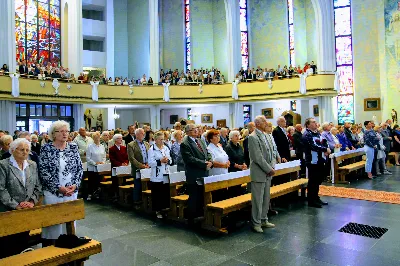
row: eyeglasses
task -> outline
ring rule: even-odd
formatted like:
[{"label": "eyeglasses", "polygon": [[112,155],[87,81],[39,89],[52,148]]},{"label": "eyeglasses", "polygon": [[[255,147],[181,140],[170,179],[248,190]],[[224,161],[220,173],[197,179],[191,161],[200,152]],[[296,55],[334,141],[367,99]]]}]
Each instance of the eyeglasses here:
[{"label": "eyeglasses", "polygon": [[17,151],[22,152],[20,153],[24,152],[29,153],[30,151],[30,149],[25,149],[21,148],[23,149],[14,149]]},{"label": "eyeglasses", "polygon": [[69,134],[71,132],[69,131],[54,131],[57,133],[65,134]]}]

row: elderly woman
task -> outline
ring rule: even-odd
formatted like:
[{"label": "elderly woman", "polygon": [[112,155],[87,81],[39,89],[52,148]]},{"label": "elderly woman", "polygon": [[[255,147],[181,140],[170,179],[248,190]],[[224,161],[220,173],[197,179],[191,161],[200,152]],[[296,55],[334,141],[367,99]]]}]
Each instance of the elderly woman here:
[{"label": "elderly woman", "polygon": [[92,136],[94,143],[89,144],[88,148],[86,152],[86,158],[88,170],[88,196],[86,200],[91,201],[92,195],[99,194],[95,192],[98,191],[99,186],[100,182],[100,177],[97,170],[97,165],[105,163],[106,159],[106,155],[105,146],[100,143],[100,132],[95,132]]},{"label": "elderly woman", "polygon": [[127,149],[126,146],[123,146],[123,139],[121,134],[114,134],[113,139],[114,144],[113,146],[109,148],[109,156],[111,164],[111,167],[127,166],[129,162],[128,159]]},{"label": "elderly woman", "polygon": [[0,142],[1,148],[2,148],[0,152],[0,159],[3,160],[8,158],[12,155],[11,154],[9,151],[10,145],[13,141],[13,137],[10,135],[3,135],[5,136],[1,137]]},{"label": "elderly woman", "polygon": [[151,185],[151,189],[152,207],[156,214],[157,218],[162,219],[163,216],[161,211],[169,208],[170,199],[169,176],[169,165],[172,165],[172,160],[170,154],[170,149],[165,145],[164,140],[164,133],[160,131],[155,133],[155,143],[148,151],[148,155],[149,165],[151,169],[151,175],[150,179]]},{"label": "elderly woman", "polygon": [[244,154],[243,149],[240,145],[239,143],[240,135],[239,131],[231,131],[229,135],[230,140],[225,149],[225,151],[228,156],[230,164],[230,166],[228,170],[230,172],[234,172],[243,170],[247,170],[247,166],[244,161]]},{"label": "elderly woman", "polygon": [[207,133],[206,137],[209,144],[207,148],[207,149],[211,156],[211,162],[213,163],[213,167],[209,170],[209,175],[217,175],[224,174],[228,173],[228,169],[230,166],[229,158],[227,154],[222,147],[220,143],[220,135],[218,130],[212,129]]},{"label": "elderly woman", "polygon": [[383,136],[381,135],[382,129],[383,128],[379,125],[374,126],[374,130],[379,141],[379,149],[376,154],[375,167],[377,174],[378,175],[379,175],[379,171],[380,169],[380,174],[386,174],[391,175],[392,173],[387,170],[386,165],[386,156],[385,151],[386,147],[384,145],[383,140]]},{"label": "elderly woman", "polygon": [[[41,191],[41,186],[38,177],[38,170],[35,162],[28,160],[28,156],[30,151],[30,142],[23,138],[19,138],[12,142],[9,149],[11,156],[4,160],[0,161],[0,212],[22,209],[31,208],[35,206],[39,199]],[[29,231],[0,238],[0,258],[2,258],[20,253],[22,251],[26,248],[29,238]]]},{"label": "elderly woman", "polygon": [[289,126],[288,128],[287,126],[287,136],[290,141],[290,147],[293,148],[294,146],[294,141],[293,136],[295,132],[295,128],[293,126]]},{"label": "elderly woman", "polygon": [[164,144],[168,146],[170,149],[172,145],[172,141],[170,139],[170,133],[169,131],[165,131],[163,132],[164,136]]},{"label": "elderly woman", "polygon": [[338,130],[339,132],[336,136],[339,140],[340,144],[342,145],[341,150],[342,151],[354,149],[351,142],[346,136],[344,132],[344,127],[342,126],[338,126]]},{"label": "elderly woman", "polygon": [[107,158],[108,158],[109,152],[109,148],[108,144],[110,139],[110,135],[109,131],[103,131],[101,135],[101,138],[100,143],[104,146]]},{"label": "elderly woman", "polygon": [[31,140],[31,151],[35,152],[38,155],[40,155],[40,151],[41,147],[40,143],[38,141],[38,136],[34,134],[33,134],[30,136]]},{"label": "elderly woman", "polygon": [[175,132],[174,130],[173,136],[175,140],[171,147],[171,156],[174,163],[175,164],[177,165],[177,170],[178,172],[183,171],[185,171],[185,166],[183,161],[182,156],[180,152],[180,146],[182,142],[183,138],[183,132],[180,130],[176,130]]},{"label": "elderly woman", "polygon": [[373,176],[372,171],[373,164],[375,156],[379,148],[379,140],[374,130],[373,129],[373,122],[369,121],[365,121],[364,124],[366,129],[364,133],[364,142],[365,144],[364,149],[366,154],[366,158],[365,171],[367,172],[368,178],[372,179],[376,176]]},{"label": "elderly woman", "polygon": [[[67,141],[69,135],[70,127],[69,123],[62,121],[56,121],[49,127],[49,137],[52,142],[46,144],[42,147],[39,159],[40,180],[42,182],[44,198],[43,204],[54,204],[73,200],[77,199],[79,187],[82,179],[83,171],[82,162],[80,158],[78,147],[75,143]],[[58,238],[62,234],[66,234],[66,228],[65,224],[61,224],[45,228],[43,228],[42,234],[42,238],[46,240],[45,245],[53,244],[54,240]]]},{"label": "elderly woman", "polygon": [[[333,144],[333,149],[334,153],[340,152],[342,147],[342,145],[339,140],[337,136],[339,132],[338,131],[336,127],[332,127],[330,130],[331,136],[332,134]],[[331,146],[330,144],[329,146]]]}]

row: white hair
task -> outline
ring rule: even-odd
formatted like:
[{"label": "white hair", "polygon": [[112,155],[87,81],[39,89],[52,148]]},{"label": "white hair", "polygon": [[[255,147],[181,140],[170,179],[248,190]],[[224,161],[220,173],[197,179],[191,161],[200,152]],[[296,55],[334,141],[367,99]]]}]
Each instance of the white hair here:
[{"label": "white hair", "polygon": [[135,135],[138,134],[138,133],[141,129],[144,133],[144,129],[142,128],[137,128],[135,131]]},{"label": "white hair", "polygon": [[324,131],[330,124],[329,122],[324,122],[321,126],[321,127]]},{"label": "white hair", "polygon": [[254,123],[257,124],[261,123],[263,120],[266,120],[265,116],[261,115],[257,116],[256,116],[254,120]]},{"label": "white hair", "polygon": [[332,127],[330,131],[331,133],[335,130],[337,130],[337,128],[336,127]]},{"label": "white hair", "polygon": [[121,137],[122,139],[122,134],[115,134],[113,137],[114,142],[117,138]]},{"label": "white hair", "polygon": [[4,135],[4,137],[3,135],[0,139],[3,146],[5,142],[9,142],[9,143],[13,142],[13,137],[10,135]]},{"label": "white hair", "polygon": [[236,135],[240,136],[240,132],[235,130],[234,130],[230,132],[229,135],[229,139],[230,139],[234,138],[232,137]]},{"label": "white hair", "polygon": [[38,136],[35,134],[31,134],[30,136],[31,140],[35,138],[38,139]]},{"label": "white hair", "polygon": [[10,146],[9,150],[10,148],[10,153],[12,153],[22,144],[26,144],[28,146],[29,150],[31,149],[31,145],[29,141],[27,139],[23,138],[17,138],[17,139],[12,142],[11,142]]},{"label": "white hair", "polygon": [[224,127],[220,129],[221,133],[223,131],[227,131],[228,129]]},{"label": "white hair", "polygon": [[103,131],[101,135],[101,136],[105,136],[106,134],[110,134],[109,131]]},{"label": "white hair", "polygon": [[64,127],[66,127],[69,132],[70,130],[70,126],[68,122],[61,120],[59,120],[52,123],[48,130],[48,135],[50,140],[54,141],[54,137],[55,131],[56,131]]},{"label": "white hair", "polygon": [[281,116],[277,118],[277,122],[284,120],[286,120],[284,116]]}]

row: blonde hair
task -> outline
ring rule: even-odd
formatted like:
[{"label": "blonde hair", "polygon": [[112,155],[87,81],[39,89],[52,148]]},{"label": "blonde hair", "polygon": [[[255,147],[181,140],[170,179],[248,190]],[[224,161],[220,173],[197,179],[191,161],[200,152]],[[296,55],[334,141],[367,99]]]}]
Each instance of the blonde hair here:
[{"label": "blonde hair", "polygon": [[162,131],[157,131],[154,135],[154,140],[155,140],[160,137],[162,137],[160,136],[164,137],[164,132]]}]

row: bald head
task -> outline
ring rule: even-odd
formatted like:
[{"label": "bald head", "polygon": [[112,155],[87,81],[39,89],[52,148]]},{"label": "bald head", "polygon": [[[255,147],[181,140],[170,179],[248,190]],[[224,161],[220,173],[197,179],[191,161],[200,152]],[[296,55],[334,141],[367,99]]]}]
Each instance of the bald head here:
[{"label": "bald head", "polygon": [[286,126],[286,120],[283,116],[279,116],[281,117],[278,117],[277,122],[278,126],[282,127],[283,128],[287,127]]},{"label": "bald head", "polygon": [[250,134],[254,131],[255,127],[255,123],[253,122],[249,122],[248,125],[249,134]]}]

